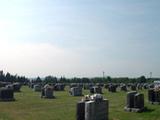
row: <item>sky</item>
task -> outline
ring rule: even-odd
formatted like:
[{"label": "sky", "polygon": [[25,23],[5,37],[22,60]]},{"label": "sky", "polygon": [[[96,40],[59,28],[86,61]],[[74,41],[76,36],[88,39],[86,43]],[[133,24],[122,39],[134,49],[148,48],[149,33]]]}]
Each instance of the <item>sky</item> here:
[{"label": "sky", "polygon": [[43,77],[49,75],[60,77],[60,76],[73,77],[101,77],[104,70],[105,76],[120,77],[138,77],[142,75],[149,77],[149,73],[152,72],[154,77],[160,77],[160,21],[160,0],[0,0],[0,69],[9,72],[13,74],[24,75],[28,77],[34,77],[38,76]]}]

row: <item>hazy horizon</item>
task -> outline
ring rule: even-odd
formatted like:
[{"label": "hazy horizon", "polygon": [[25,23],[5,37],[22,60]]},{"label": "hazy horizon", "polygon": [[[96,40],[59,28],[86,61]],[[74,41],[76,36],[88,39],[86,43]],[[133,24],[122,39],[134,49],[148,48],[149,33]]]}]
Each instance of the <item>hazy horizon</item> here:
[{"label": "hazy horizon", "polygon": [[60,77],[60,76],[73,77],[89,77],[102,76],[102,71],[105,71],[105,76],[121,77],[138,77],[142,75],[149,77],[149,73],[152,72],[154,77],[160,77],[160,55],[159,51],[160,47],[160,11],[160,1],[141,0],[120,0],[116,1],[110,0],[104,0],[100,1],[94,0],[83,0],[79,1],[73,0],[65,1],[67,0],[46,0],[48,1],[40,0],[16,0],[12,1],[4,0],[0,2],[0,69],[14,74],[23,75],[30,77],[36,77],[38,76],[43,77],[49,75]]}]

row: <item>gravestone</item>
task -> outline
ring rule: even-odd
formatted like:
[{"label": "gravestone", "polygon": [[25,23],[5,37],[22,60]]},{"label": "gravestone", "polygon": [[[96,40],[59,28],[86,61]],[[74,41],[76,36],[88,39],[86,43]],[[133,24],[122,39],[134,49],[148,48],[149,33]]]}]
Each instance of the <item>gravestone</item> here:
[{"label": "gravestone", "polygon": [[13,86],[14,92],[20,92],[21,86],[21,84],[17,82],[18,83],[13,83]]},{"label": "gravestone", "polygon": [[36,92],[41,92],[42,88],[43,87],[39,84],[35,84],[37,85],[34,85],[33,90]]},{"label": "gravestone", "polygon": [[55,84],[54,86],[54,90],[57,91],[64,91],[65,85],[63,84]]},{"label": "gravestone", "polygon": [[13,89],[3,87],[1,88],[0,89],[0,101],[14,101],[15,100],[14,97],[14,93]]},{"label": "gravestone", "polygon": [[132,84],[134,85],[131,85],[131,89],[132,91],[136,91],[136,85]]},{"label": "gravestone", "polygon": [[143,86],[142,84],[137,84],[137,88],[138,90],[142,90]]},{"label": "gravestone", "polygon": [[107,99],[103,99],[103,98],[100,94],[97,94],[90,96],[90,98],[86,100],[83,100],[77,103],[77,120],[108,120],[108,111],[109,103]]},{"label": "gravestone", "polygon": [[117,86],[115,85],[109,85],[108,90],[110,92],[116,92]]},{"label": "gravestone", "polygon": [[55,98],[53,94],[53,87],[47,84],[43,87],[45,88],[42,88],[41,94],[41,98]]},{"label": "gravestone", "polygon": [[141,109],[145,108],[144,107],[144,95],[139,93],[137,93],[134,97],[134,108]]},{"label": "gravestone", "polygon": [[90,93],[93,94],[97,93],[102,94],[102,88],[98,86],[95,86],[90,88]]},{"label": "gravestone", "polygon": [[76,120],[85,120],[85,102],[84,101],[80,101],[77,103],[76,116]]},{"label": "gravestone", "polygon": [[0,82],[0,89],[1,87],[5,87],[10,84],[12,83],[7,82]]},{"label": "gravestone", "polygon": [[6,88],[14,89],[12,90],[15,92],[20,92],[21,86],[21,84],[19,83],[15,83],[7,85],[6,84]]},{"label": "gravestone", "polygon": [[121,87],[120,85],[120,90],[123,91],[127,91],[127,86],[126,85],[122,85]]},{"label": "gravestone", "polygon": [[73,96],[82,96],[82,88],[80,87],[72,87],[69,92],[71,92],[69,93]]},{"label": "gravestone", "polygon": [[91,83],[87,83],[85,84],[84,85],[84,89],[90,90],[90,89],[95,85]]},{"label": "gravestone", "polygon": [[127,95],[127,101],[125,109],[124,107],[125,111],[134,112],[142,112],[144,109],[144,95],[136,92],[137,91],[131,91],[133,92],[128,92]]},{"label": "gravestone", "polygon": [[150,103],[155,104],[160,104],[160,90],[156,90],[151,88],[151,89],[148,90],[148,99]]}]

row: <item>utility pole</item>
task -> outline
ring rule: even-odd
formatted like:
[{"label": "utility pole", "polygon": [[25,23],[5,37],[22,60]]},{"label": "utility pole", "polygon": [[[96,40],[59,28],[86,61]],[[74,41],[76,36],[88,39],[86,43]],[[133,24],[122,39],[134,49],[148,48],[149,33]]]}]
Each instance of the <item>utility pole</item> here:
[{"label": "utility pole", "polygon": [[104,70],[102,73],[103,73],[103,79],[104,81],[105,74]]},{"label": "utility pole", "polygon": [[152,72],[150,72],[150,80],[152,77]]}]

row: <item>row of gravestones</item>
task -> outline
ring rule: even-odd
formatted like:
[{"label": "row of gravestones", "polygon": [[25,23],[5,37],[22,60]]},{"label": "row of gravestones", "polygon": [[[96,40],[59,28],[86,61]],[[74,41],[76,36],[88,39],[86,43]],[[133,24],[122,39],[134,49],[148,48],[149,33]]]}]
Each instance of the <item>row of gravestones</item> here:
[{"label": "row of gravestones", "polygon": [[20,92],[21,86],[21,84],[19,83],[14,83],[10,84],[12,83],[6,83],[4,81],[2,85],[1,83],[0,92],[0,101],[14,101],[15,100],[14,97],[14,92]]},{"label": "row of gravestones", "polygon": [[[69,93],[73,96],[81,96],[82,94],[82,87],[75,87],[71,86]],[[90,88],[90,93],[92,94],[97,93],[102,94],[102,87],[98,86],[94,86]],[[33,89],[34,87],[34,91],[42,91],[42,95],[44,92],[44,91],[41,87],[41,85],[34,85]],[[117,86],[115,85],[110,85],[108,88],[109,91],[112,92],[116,92]],[[121,90],[126,91],[127,91],[126,86],[122,86],[121,89]],[[133,89],[131,90],[135,90],[137,89]],[[55,89],[53,88],[52,88],[53,90]]]},{"label": "row of gravestones", "polygon": [[[103,96],[100,94],[95,94],[91,96],[88,96],[90,95],[85,96],[82,100],[77,103],[76,114],[76,120],[108,120],[109,118],[109,101],[107,99],[103,99]],[[145,110],[144,103],[144,94],[139,93],[135,91],[130,91],[132,92],[128,92],[127,95],[126,106],[124,108],[125,111],[132,112],[143,112]],[[156,99],[156,103],[160,103],[160,89],[159,91],[151,89],[151,90],[148,91],[149,99],[150,103],[152,100],[152,104]]]},{"label": "row of gravestones", "polygon": [[[42,89],[46,84],[42,85],[44,84],[38,83],[29,83],[29,85],[27,85],[35,91],[38,92],[40,92]],[[65,85],[66,84],[61,83],[57,83],[55,84],[50,84],[48,85],[52,86],[55,91],[64,91]]]},{"label": "row of gravestones", "polygon": [[[71,95],[76,96],[78,96],[82,95],[82,87],[78,86],[73,86],[75,87],[71,86],[71,90],[70,91]],[[102,87],[100,86],[90,86],[89,89],[91,94],[97,93],[102,94]],[[116,92],[117,90],[118,85],[116,85],[112,84],[106,87],[107,88],[109,92]],[[121,85],[120,88],[121,91],[128,91],[128,90],[126,85]],[[133,85],[131,86],[130,86],[132,91],[136,91],[137,89],[137,87]]]}]

